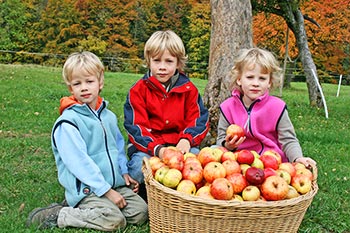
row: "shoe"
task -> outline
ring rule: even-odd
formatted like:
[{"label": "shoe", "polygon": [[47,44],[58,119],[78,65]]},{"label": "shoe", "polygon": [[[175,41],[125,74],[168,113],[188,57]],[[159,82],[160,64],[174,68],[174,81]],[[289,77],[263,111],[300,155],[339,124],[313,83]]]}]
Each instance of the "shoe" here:
[{"label": "shoe", "polygon": [[57,227],[57,223],[58,215],[60,211],[63,207],[62,205],[57,203],[54,203],[50,205],[51,206],[41,208],[37,208],[32,211],[29,215],[26,224],[27,227],[31,227],[29,226],[33,224],[38,225],[38,229],[46,229],[50,228]]}]

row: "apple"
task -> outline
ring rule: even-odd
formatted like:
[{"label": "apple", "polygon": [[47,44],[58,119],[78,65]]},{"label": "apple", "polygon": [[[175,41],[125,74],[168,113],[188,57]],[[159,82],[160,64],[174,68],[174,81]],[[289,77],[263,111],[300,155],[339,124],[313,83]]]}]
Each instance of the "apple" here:
[{"label": "apple", "polygon": [[259,158],[260,156],[255,150],[251,150],[251,152],[254,156],[255,158]]},{"label": "apple", "polygon": [[156,180],[161,183],[163,183],[163,181],[164,177],[169,170],[170,169],[169,167],[165,165],[165,166],[162,167],[157,170],[156,169],[155,176],[155,180]]},{"label": "apple", "polygon": [[247,150],[243,149],[245,150],[240,150],[238,153],[237,158],[237,162],[241,164],[246,164],[251,165],[254,161],[255,158],[253,154],[250,150]]},{"label": "apple", "polygon": [[248,186],[248,182],[247,182],[245,177],[240,173],[234,173],[230,175],[225,178],[230,181],[232,185],[234,194],[238,194],[241,193],[246,186]]},{"label": "apple", "polygon": [[203,186],[197,190],[196,194],[194,195],[201,197],[210,199],[214,199],[215,198],[211,195],[210,191],[210,187],[209,185],[207,186]]},{"label": "apple", "polygon": [[270,176],[277,175],[276,170],[273,169],[269,167],[270,168],[264,168],[264,171],[265,179]]},{"label": "apple", "polygon": [[195,195],[196,193],[196,187],[194,183],[190,180],[183,179],[183,181],[182,179],[178,185],[177,185],[176,189],[177,191],[191,195]]},{"label": "apple", "polygon": [[234,173],[241,173],[241,168],[237,161],[233,160],[225,160],[222,164],[225,168],[226,172],[226,176]]},{"label": "apple", "polygon": [[301,168],[296,170],[296,174],[303,174],[307,176],[310,180],[311,182],[313,179],[313,174],[310,170],[306,168],[304,169]]},{"label": "apple", "polygon": [[220,178],[224,178],[226,175],[226,171],[224,166],[219,162],[210,162],[204,167],[203,171],[203,175],[204,179],[209,183],[212,183],[215,179]]},{"label": "apple", "polygon": [[302,169],[306,169],[306,166],[302,163],[298,162],[294,162],[292,163],[296,170]]},{"label": "apple", "polygon": [[305,194],[311,190],[312,186],[312,182],[308,176],[304,174],[297,174],[292,178],[291,182],[291,186],[292,186],[301,194]]},{"label": "apple", "polygon": [[197,157],[188,157],[184,162],[184,166],[186,166],[190,164],[191,165],[202,168],[201,162],[199,161]]},{"label": "apple", "polygon": [[266,200],[261,194],[258,200],[259,201],[266,201]]},{"label": "apple", "polygon": [[245,174],[247,169],[251,167],[250,165],[246,164],[240,164],[241,170],[241,172],[244,176]]},{"label": "apple", "polygon": [[243,128],[236,124],[231,124],[231,126],[230,124],[226,130],[226,135],[230,136],[229,137],[229,141],[230,140],[235,136],[239,137],[237,138],[244,137],[244,132]]},{"label": "apple", "polygon": [[195,184],[196,184],[200,183],[203,179],[203,168],[199,165],[195,163],[186,163],[182,171],[182,175],[183,179],[190,180]]},{"label": "apple", "polygon": [[282,163],[282,158],[281,156],[277,151],[270,149],[271,150],[267,150],[263,152],[263,155],[271,155],[275,157],[279,165],[280,164]]},{"label": "apple", "polygon": [[182,174],[179,170],[174,168],[170,168],[166,174],[165,175],[162,181],[164,186],[171,188],[175,188],[179,183],[182,179]]},{"label": "apple", "polygon": [[275,156],[269,155],[262,154],[264,155],[260,156],[260,160],[263,162],[264,166],[264,168],[266,168],[270,167],[275,170],[277,170],[279,166],[279,164]]},{"label": "apple", "polygon": [[288,185],[291,183],[291,175],[286,170],[278,169],[276,171],[277,175],[281,177],[286,181]]},{"label": "apple", "polygon": [[152,157],[151,156],[149,160],[151,171],[152,169],[152,174],[155,175],[155,172],[161,167],[166,165],[161,161],[161,159],[159,157],[153,156]]},{"label": "apple", "polygon": [[296,173],[296,170],[292,163],[288,162],[284,162],[280,164],[278,169],[284,170],[288,172],[292,178]]},{"label": "apple", "polygon": [[262,185],[261,184],[260,190],[265,199],[269,201],[276,201],[285,199],[287,195],[289,190],[287,182],[281,177],[276,175],[274,176],[270,176],[266,178]]},{"label": "apple", "polygon": [[185,160],[190,157],[196,157],[196,155],[195,154],[190,152],[186,152],[184,155],[184,160]]},{"label": "apple", "polygon": [[212,145],[214,146],[210,146],[214,149],[218,149],[222,151],[222,153],[228,152],[228,149],[222,146],[218,145]]},{"label": "apple", "polygon": [[184,161],[184,156],[182,152],[180,150],[173,146],[168,146],[170,147],[166,147],[163,153],[162,158],[163,162],[168,166],[171,168],[175,168],[179,170],[182,170]]},{"label": "apple", "polygon": [[248,185],[242,192],[242,197],[244,201],[255,201],[259,200],[260,196],[260,191],[258,187],[253,185]]},{"label": "apple", "polygon": [[223,162],[227,160],[234,160],[236,161],[238,153],[235,153],[231,151],[226,151],[228,152],[224,152],[221,157],[221,162]]},{"label": "apple", "polygon": [[262,169],[264,169],[264,165],[262,161],[261,162],[260,158],[255,157],[255,158],[252,164],[251,165],[252,167],[256,167]]},{"label": "apple", "polygon": [[301,195],[298,193],[298,192],[293,186],[289,185],[288,186],[289,190],[286,197],[284,198],[286,199],[290,199],[295,198]]},{"label": "apple", "polygon": [[249,184],[254,185],[259,185],[263,183],[265,179],[264,174],[264,170],[259,168],[253,167],[251,167],[247,169],[245,173],[245,177]]},{"label": "apple", "polygon": [[214,149],[210,147],[206,147],[202,148],[197,156],[198,159],[201,163],[203,167],[210,162],[219,162],[221,161],[221,157],[222,153],[218,153],[218,151],[214,151]]},{"label": "apple", "polygon": [[210,192],[213,197],[218,200],[228,200],[232,199],[233,195],[233,188],[231,183],[225,178],[218,178],[214,180],[210,186]]},{"label": "apple", "polygon": [[238,194],[234,194],[232,199],[230,200],[235,201],[244,201],[242,197],[243,196],[241,196]]}]

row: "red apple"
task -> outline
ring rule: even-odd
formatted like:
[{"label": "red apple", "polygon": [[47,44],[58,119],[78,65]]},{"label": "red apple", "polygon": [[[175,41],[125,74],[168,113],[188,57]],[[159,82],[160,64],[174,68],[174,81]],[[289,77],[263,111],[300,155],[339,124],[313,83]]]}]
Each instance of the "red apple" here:
[{"label": "red apple", "polygon": [[204,179],[209,183],[212,183],[215,179],[220,178],[224,178],[226,175],[226,171],[224,166],[219,162],[210,162],[204,167],[203,171],[203,175]]},{"label": "red apple", "polygon": [[236,161],[238,153],[230,152],[232,151],[226,151],[228,152],[224,152],[221,157],[221,162],[223,162],[227,160],[234,160]]},{"label": "red apple", "polygon": [[203,170],[201,166],[197,164],[193,163],[186,163],[182,171],[182,173],[183,179],[190,180],[195,184],[196,184],[200,183],[203,179]]},{"label": "red apple", "polygon": [[291,174],[290,176],[289,172],[286,171],[281,169],[277,169],[276,171],[277,175],[281,177],[286,181],[288,185],[291,183]]},{"label": "red apple", "polygon": [[292,177],[296,174],[296,170],[292,163],[288,162],[284,162],[279,165],[279,169],[281,169],[287,171],[291,176]]},{"label": "red apple", "polygon": [[197,156],[198,159],[201,163],[203,167],[210,162],[220,162],[221,160],[221,155],[223,155],[217,152],[219,151],[214,151],[214,149],[210,147],[206,147],[202,148]]},{"label": "red apple", "polygon": [[299,168],[301,169],[297,169],[296,172],[296,174],[303,174],[307,176],[310,180],[311,182],[313,179],[313,173],[308,169],[307,168],[303,169]]},{"label": "red apple", "polygon": [[256,201],[260,199],[260,191],[258,187],[257,186],[249,185],[242,191],[242,197],[244,201]]},{"label": "red apple", "polygon": [[272,150],[268,150],[264,152],[263,151],[263,155],[271,155],[275,157],[279,165],[280,164],[282,163],[282,158],[280,154],[276,151],[271,149]]},{"label": "red apple", "polygon": [[234,173],[241,173],[241,168],[237,161],[231,160],[227,160],[223,162],[222,163],[222,164],[225,168],[226,172],[226,176],[227,176]]},{"label": "red apple", "polygon": [[225,178],[218,178],[214,180],[210,186],[210,192],[212,196],[216,199],[221,200],[228,200],[232,199],[233,195],[233,188],[231,183]]},{"label": "red apple", "polygon": [[184,162],[184,166],[185,166],[190,164],[195,166],[198,167],[202,168],[201,162],[199,161],[197,157],[188,157]]},{"label": "red apple", "polygon": [[250,150],[240,150],[238,153],[237,158],[237,162],[241,164],[246,164],[251,165],[254,161],[255,158],[253,154]]},{"label": "red apple", "polygon": [[267,178],[266,179],[261,186],[260,190],[265,199],[269,201],[276,201],[285,199],[288,193],[289,188],[287,183],[284,179],[279,176],[271,176]]},{"label": "red apple", "polygon": [[254,185],[259,185],[263,183],[265,179],[264,174],[264,173],[263,169],[258,168],[254,167],[251,167],[247,169],[245,174],[246,180],[247,180],[249,184]]},{"label": "red apple", "polygon": [[226,130],[226,135],[230,136],[229,137],[229,141],[230,140],[235,136],[237,136],[239,138],[244,136],[244,132],[243,128],[238,125],[234,124],[230,124]]},{"label": "red apple", "polygon": [[176,189],[177,191],[191,195],[195,195],[196,193],[196,187],[194,183],[190,180],[183,179],[183,181],[182,179],[178,185],[177,185]]},{"label": "red apple", "polygon": [[270,176],[277,175],[276,170],[273,169],[269,167],[270,168],[265,168],[264,171],[265,179]]},{"label": "red apple", "polygon": [[247,182],[245,177],[242,174],[238,173],[234,173],[230,175],[225,178],[230,181],[232,185],[234,193],[237,194],[241,193],[246,186],[248,186],[248,182]]},{"label": "red apple", "polygon": [[291,186],[292,186],[301,194],[305,194],[311,190],[312,186],[312,182],[308,176],[304,174],[297,174],[292,178],[291,182]]},{"label": "red apple", "polygon": [[214,199],[215,198],[211,195],[210,191],[210,187],[209,185],[207,186],[203,186],[197,190],[196,195],[197,196],[210,199]]},{"label": "red apple", "polygon": [[264,155],[260,156],[260,159],[263,163],[264,164],[264,168],[268,168],[269,167],[275,170],[277,170],[279,166],[278,162],[275,156],[269,155]]},{"label": "red apple", "polygon": [[167,146],[163,153],[162,158],[163,162],[168,166],[171,168],[175,168],[179,170],[182,170],[184,161],[184,156],[180,150],[173,146],[169,146],[168,148]]},{"label": "red apple", "polygon": [[166,165],[161,161],[161,159],[159,157],[153,156],[152,157],[151,156],[149,160],[151,171],[152,169],[152,174],[155,175],[155,172],[161,167]]}]

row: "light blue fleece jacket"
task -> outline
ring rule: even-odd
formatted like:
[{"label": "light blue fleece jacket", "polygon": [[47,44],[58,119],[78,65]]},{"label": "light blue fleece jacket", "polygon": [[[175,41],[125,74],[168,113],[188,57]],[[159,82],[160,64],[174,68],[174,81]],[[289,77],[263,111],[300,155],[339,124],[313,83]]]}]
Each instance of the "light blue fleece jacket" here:
[{"label": "light blue fleece jacket", "polygon": [[114,188],[126,185],[122,175],[128,173],[127,166],[127,160],[124,147],[124,139],[117,125],[117,119],[114,113],[107,109],[107,102],[103,101],[101,105],[97,111],[92,110],[87,104],[74,104],[66,108],[60,117],[55,122],[52,132],[52,147],[58,171],[58,178],[60,183],[65,189],[65,197],[69,205],[74,207],[86,196],[92,193],[102,197],[110,188]]}]

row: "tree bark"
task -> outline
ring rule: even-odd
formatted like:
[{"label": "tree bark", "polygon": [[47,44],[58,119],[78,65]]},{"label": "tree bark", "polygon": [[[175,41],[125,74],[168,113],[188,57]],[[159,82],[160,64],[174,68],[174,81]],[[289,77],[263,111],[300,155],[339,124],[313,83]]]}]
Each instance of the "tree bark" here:
[{"label": "tree bark", "polygon": [[233,61],[236,54],[239,49],[252,47],[252,10],[250,1],[242,0],[211,0],[211,22],[212,20],[210,45],[209,66],[208,82],[206,86],[203,101],[209,110],[210,122],[210,131],[209,140],[205,140],[205,144],[215,144],[217,133],[217,125],[219,114],[219,106],[221,102],[231,95],[231,91],[230,87],[231,83],[229,76],[228,76],[233,65]]}]

